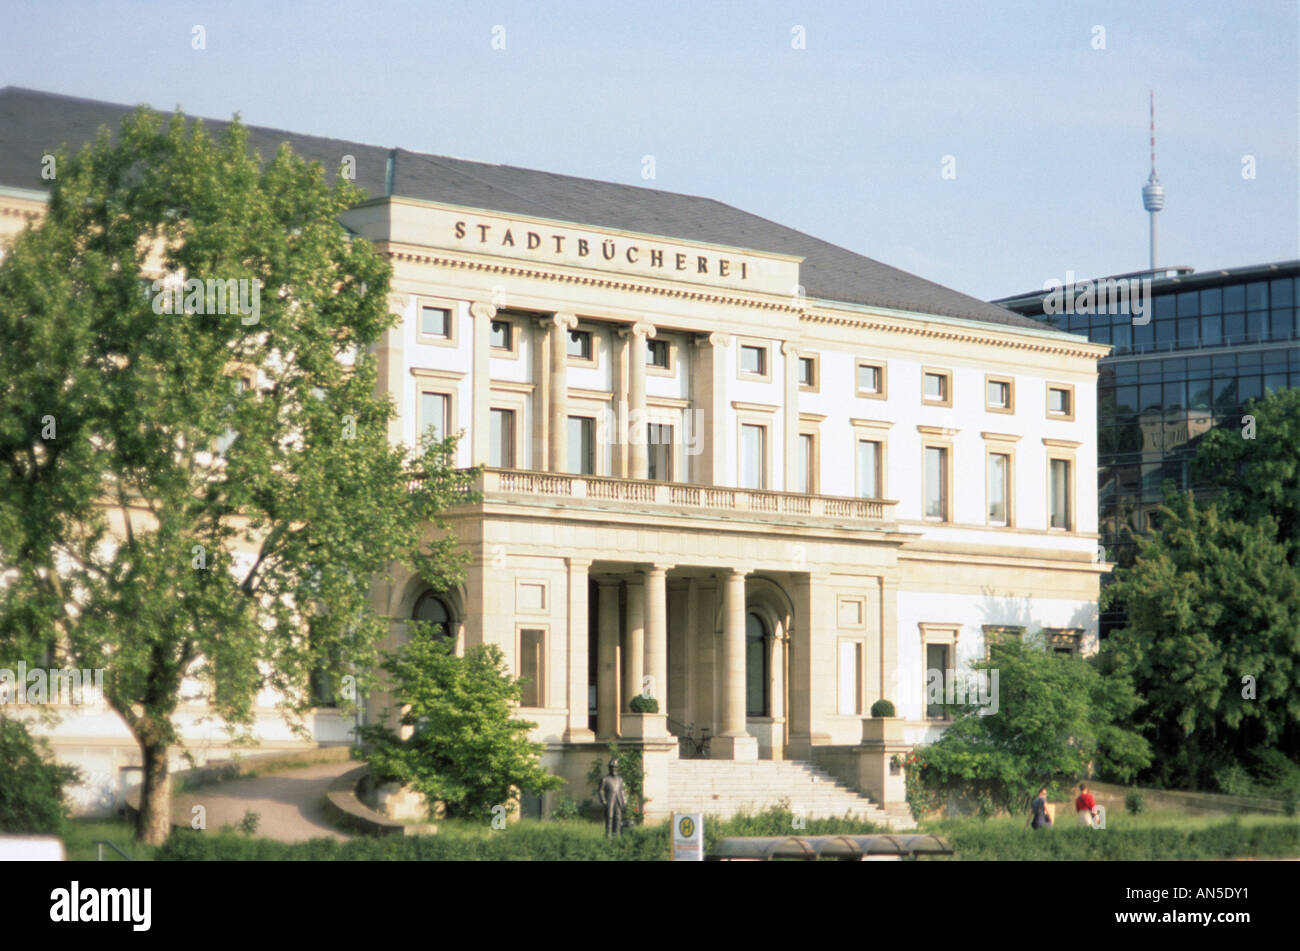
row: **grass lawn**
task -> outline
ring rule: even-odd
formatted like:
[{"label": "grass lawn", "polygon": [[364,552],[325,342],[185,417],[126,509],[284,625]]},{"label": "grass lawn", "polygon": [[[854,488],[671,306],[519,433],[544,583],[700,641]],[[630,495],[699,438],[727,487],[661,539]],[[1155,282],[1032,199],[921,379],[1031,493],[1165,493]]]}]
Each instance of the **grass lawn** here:
[{"label": "grass lawn", "polygon": [[[110,841],[137,860],[152,860],[155,849],[151,846],[139,844],[133,841],[134,832],[130,823],[124,819],[74,819],[69,822],[63,840],[68,861],[95,861],[97,857],[96,839]],[[120,855],[105,846],[104,851],[104,861],[123,861]]]}]

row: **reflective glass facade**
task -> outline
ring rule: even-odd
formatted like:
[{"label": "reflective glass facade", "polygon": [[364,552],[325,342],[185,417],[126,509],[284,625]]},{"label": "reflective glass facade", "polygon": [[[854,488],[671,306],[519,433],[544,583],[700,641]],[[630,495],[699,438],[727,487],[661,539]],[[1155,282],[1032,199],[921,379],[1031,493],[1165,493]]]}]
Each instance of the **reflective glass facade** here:
[{"label": "reflective glass facade", "polygon": [[[1134,533],[1147,532],[1163,499],[1162,484],[1168,478],[1180,489],[1204,489],[1191,481],[1190,464],[1200,438],[1214,426],[1240,427],[1244,403],[1279,388],[1300,386],[1300,260],[1266,269],[1255,268],[1155,280],[1151,287],[1150,322],[1140,327],[1129,313],[1110,315],[1044,314],[1041,294],[998,301],[1005,307],[1114,347],[1112,354],[1098,363],[1098,495],[1100,543],[1110,561],[1129,565],[1135,553]],[[1123,618],[1102,616],[1102,635]]]}]

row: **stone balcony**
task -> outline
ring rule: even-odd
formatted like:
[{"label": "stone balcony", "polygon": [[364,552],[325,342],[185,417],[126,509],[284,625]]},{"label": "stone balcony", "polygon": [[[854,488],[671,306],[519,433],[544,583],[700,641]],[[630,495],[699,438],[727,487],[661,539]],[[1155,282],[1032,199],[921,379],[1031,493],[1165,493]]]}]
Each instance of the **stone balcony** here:
[{"label": "stone balcony", "polygon": [[877,525],[894,521],[895,500],[854,498],[627,479],[521,470],[488,468],[482,471],[475,487],[485,501],[545,498],[602,506],[619,503],[637,508],[662,507],[686,514],[734,516],[747,513],[755,518],[788,517],[799,519],[831,519],[843,524]]}]

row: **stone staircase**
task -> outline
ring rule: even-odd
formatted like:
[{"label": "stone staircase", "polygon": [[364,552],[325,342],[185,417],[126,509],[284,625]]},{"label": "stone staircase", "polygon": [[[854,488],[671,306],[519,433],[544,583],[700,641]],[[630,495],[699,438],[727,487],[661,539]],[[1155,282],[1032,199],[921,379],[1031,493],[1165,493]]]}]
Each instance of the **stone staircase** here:
[{"label": "stone staircase", "polygon": [[809,818],[842,817],[848,814],[892,830],[911,829],[915,825],[906,807],[884,809],[810,763],[802,761],[739,761],[696,759],[679,759],[668,764],[668,809],[678,812],[695,812],[729,817],[742,810],[755,813],[775,805],[788,805],[792,812]]}]

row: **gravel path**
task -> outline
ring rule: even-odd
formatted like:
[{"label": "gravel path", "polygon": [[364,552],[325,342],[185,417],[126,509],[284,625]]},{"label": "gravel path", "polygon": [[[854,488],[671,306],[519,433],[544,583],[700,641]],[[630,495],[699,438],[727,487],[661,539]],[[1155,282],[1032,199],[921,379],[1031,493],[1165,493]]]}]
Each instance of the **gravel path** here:
[{"label": "gravel path", "polygon": [[356,761],[321,764],[270,775],[229,780],[183,793],[173,801],[173,820],[186,828],[191,825],[194,805],[205,806],[207,830],[215,831],[227,824],[237,827],[247,810],[258,812],[260,819],[255,835],[284,842],[297,842],[323,837],[345,840],[351,837],[332,827],[324,817],[322,802],[329,783],[338,776],[357,767]]}]

